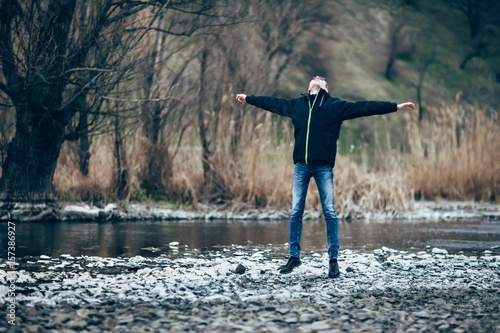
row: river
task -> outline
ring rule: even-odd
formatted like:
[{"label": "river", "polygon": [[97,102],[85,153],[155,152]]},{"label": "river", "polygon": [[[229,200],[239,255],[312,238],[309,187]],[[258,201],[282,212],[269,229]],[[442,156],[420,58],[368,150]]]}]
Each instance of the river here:
[{"label": "river", "polygon": [[[54,257],[64,254],[75,256],[84,255],[106,257],[130,257],[138,255],[152,257],[163,254],[171,256],[184,256],[205,251],[222,251],[229,246],[247,246],[272,247],[278,253],[287,254],[288,220],[274,221],[230,221],[226,220],[198,221],[150,221],[91,223],[16,223],[16,257],[48,255]],[[386,246],[393,249],[417,252],[436,247],[444,249],[453,254],[480,255],[487,253],[500,254],[500,223],[496,221],[460,221],[442,221],[410,222],[406,221],[368,222],[359,221],[349,222],[339,222],[339,230],[341,249],[369,251]],[[326,251],[326,228],[323,220],[308,220],[303,223],[302,251]],[[7,223],[1,223],[0,228],[0,248],[3,259],[7,256]]]}]

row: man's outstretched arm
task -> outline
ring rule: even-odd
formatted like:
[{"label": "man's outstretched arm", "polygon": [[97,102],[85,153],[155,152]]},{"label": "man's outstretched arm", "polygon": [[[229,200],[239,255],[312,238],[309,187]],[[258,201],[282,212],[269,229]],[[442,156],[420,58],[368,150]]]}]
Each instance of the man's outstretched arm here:
[{"label": "man's outstretched arm", "polygon": [[280,98],[265,96],[248,96],[244,94],[237,94],[236,99],[240,102],[246,102],[257,107],[277,114],[283,116],[292,117],[293,109],[293,100],[284,99]]},{"label": "man's outstretched arm", "polygon": [[366,116],[379,115],[385,114],[398,111],[416,108],[413,102],[407,102],[398,104],[394,102],[374,101],[361,101],[355,102],[339,101],[338,108],[340,117],[344,120],[352,119]]}]

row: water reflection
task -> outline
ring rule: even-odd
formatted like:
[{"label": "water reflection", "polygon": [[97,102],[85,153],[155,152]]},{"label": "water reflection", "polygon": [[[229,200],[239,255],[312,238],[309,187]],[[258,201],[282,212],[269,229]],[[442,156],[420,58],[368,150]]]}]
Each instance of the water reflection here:
[{"label": "water reflection", "polygon": [[[107,257],[142,255],[147,256],[156,256],[162,253],[170,254],[176,250],[169,247],[169,242],[180,242],[180,249],[189,249],[210,250],[233,244],[242,245],[248,244],[282,246],[284,254],[287,248],[282,245],[288,241],[288,221],[143,221],[141,222],[87,223],[56,223],[52,224],[20,223],[16,224],[16,256],[21,257],[29,255],[37,256],[42,255],[57,256],[61,254],[82,255],[93,255]],[[485,250],[500,254],[500,226],[499,222],[477,221],[435,222],[403,222],[369,223],[358,221],[350,223],[340,223],[339,229],[341,249],[371,250],[385,246],[403,250],[417,251],[424,250],[427,246],[445,248],[451,253],[462,251],[467,254],[479,254]],[[326,229],[323,220],[304,221],[302,245],[303,251],[326,251]],[[4,259],[7,254],[7,224],[2,222],[0,234],[1,255]],[[152,253],[151,248],[157,250]]]}]

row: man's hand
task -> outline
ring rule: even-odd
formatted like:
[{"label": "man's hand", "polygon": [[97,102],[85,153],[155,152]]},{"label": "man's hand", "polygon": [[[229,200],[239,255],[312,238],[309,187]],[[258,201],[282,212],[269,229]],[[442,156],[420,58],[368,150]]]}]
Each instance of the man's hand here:
[{"label": "man's hand", "polygon": [[237,93],[236,98],[238,101],[243,103],[243,101],[244,103],[247,95],[243,94],[238,94]]},{"label": "man's hand", "polygon": [[397,105],[397,110],[400,111],[400,110],[413,109],[415,108],[415,104],[411,102],[406,102]]}]

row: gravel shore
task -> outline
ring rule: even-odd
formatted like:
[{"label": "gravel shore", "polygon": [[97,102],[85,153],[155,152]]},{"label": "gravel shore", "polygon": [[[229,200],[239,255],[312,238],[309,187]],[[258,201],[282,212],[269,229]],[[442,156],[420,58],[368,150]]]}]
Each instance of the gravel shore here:
[{"label": "gravel shore", "polygon": [[[13,204],[0,202],[0,221],[33,222],[52,222],[56,221],[75,222],[84,222],[166,220],[272,220],[289,219],[289,209],[268,210],[250,209],[242,211],[236,211],[211,205],[199,204],[197,210],[170,209],[159,206],[151,206],[136,204],[131,204],[124,207],[111,203],[103,207],[98,207],[79,204],[49,206],[42,204]],[[364,211],[359,206],[353,205],[338,214],[339,220],[353,220],[357,219],[372,220],[392,220],[413,221],[424,220],[428,221],[449,220],[500,220],[500,205],[491,203],[470,202],[462,201],[409,201],[401,211],[380,211],[376,212]],[[322,212],[305,210],[304,219],[316,219],[322,217]]]},{"label": "gravel shore", "polygon": [[[480,257],[448,254],[446,250],[436,248],[416,253],[383,248],[370,252],[341,251],[340,262],[341,276],[337,279],[326,278],[328,259],[326,254],[313,252],[304,254],[302,265],[288,275],[280,275],[276,269],[284,260],[278,248],[233,246],[223,248],[219,251],[183,253],[176,257],[162,255],[154,258],[137,257],[127,258],[75,257],[68,255],[52,258],[46,256],[22,258],[18,261],[16,287],[16,326],[11,326],[6,319],[0,323],[0,331],[17,332],[99,332],[103,331],[122,332],[388,332],[500,332],[500,257],[486,253]],[[7,265],[3,258],[0,262],[0,299],[2,318],[8,318],[5,312],[7,301]]]}]

